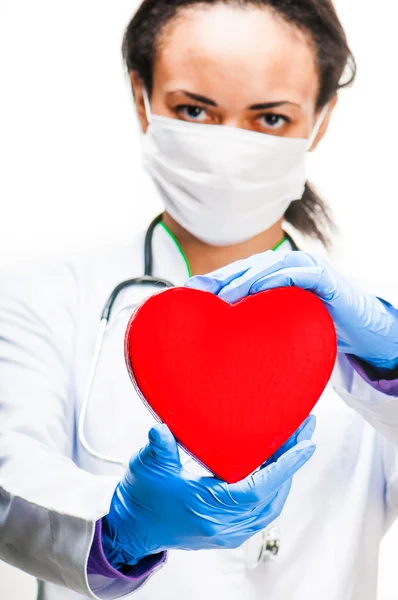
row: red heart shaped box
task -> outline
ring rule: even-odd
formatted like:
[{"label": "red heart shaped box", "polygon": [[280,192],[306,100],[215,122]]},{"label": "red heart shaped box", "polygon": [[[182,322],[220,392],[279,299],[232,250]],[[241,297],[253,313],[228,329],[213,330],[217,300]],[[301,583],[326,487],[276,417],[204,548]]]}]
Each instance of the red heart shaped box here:
[{"label": "red heart shaped box", "polygon": [[125,340],[126,361],[131,378],[140,395],[158,419],[167,424],[181,446],[218,477],[230,483],[241,480],[260,466],[290,437],[311,411],[321,395],[332,373],[336,356],[336,335],[333,322],[322,302],[312,293],[294,287],[274,289],[250,296],[232,306],[210,293],[186,288],[173,288],[153,294],[135,310],[128,324]]}]

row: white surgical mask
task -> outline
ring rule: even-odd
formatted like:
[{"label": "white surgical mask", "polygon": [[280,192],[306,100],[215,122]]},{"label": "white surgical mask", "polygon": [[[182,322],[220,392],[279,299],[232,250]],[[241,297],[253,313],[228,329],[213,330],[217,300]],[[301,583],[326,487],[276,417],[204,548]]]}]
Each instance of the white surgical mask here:
[{"label": "white surgical mask", "polygon": [[187,122],[152,114],[147,95],[143,94],[149,125],[143,139],[143,165],[156,184],[167,211],[180,225],[201,241],[216,246],[232,245],[249,239],[270,227],[282,217],[292,201],[302,198],[307,177],[306,170],[306,155],[318,132],[327,111],[327,105],[323,110],[313,130],[309,139],[288,138],[244,130],[234,127]]}]

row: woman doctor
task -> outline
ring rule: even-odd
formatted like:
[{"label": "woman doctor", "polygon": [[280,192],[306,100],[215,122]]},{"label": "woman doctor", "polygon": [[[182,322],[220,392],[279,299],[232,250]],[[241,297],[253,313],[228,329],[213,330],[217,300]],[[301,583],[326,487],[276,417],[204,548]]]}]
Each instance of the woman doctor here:
[{"label": "woman doctor", "polygon": [[[132,307],[157,288],[142,284],[126,290],[116,300],[79,436],[77,432],[101,312],[111,290],[121,281],[143,275],[144,234],[127,247],[73,262],[5,276],[0,285],[0,558],[38,577],[40,599],[121,598],[133,592],[142,600],[224,598],[240,600],[374,600],[379,540],[398,510],[398,316],[393,306],[349,284],[325,260],[298,250],[281,228],[284,218],[302,232],[326,241],[327,209],[305,181],[306,151],[315,149],[325,133],[348,64],[353,79],[355,66],[340,24],[330,0],[145,0],[126,30],[123,49],[142,128],[144,163],[165,205],[165,211],[149,232],[153,276],[209,291],[230,302],[272,287],[294,285],[313,291],[324,302],[336,325],[339,355],[332,379],[315,409],[317,450],[313,456],[314,417],[310,417],[289,441],[261,470],[238,484],[228,485],[211,477],[180,451],[166,426],[156,424],[135,395],[124,368],[122,334]],[[277,519],[281,542],[279,556],[264,562],[264,531]],[[122,467],[105,456],[119,456],[128,468]]]}]

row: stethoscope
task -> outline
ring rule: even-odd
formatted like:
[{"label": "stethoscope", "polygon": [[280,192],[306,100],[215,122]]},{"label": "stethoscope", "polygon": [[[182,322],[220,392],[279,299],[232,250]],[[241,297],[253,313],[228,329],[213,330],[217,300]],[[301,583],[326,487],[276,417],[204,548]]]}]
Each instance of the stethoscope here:
[{"label": "stethoscope", "polygon": [[[90,396],[105,335],[116,299],[123,290],[136,286],[151,286],[158,290],[175,287],[172,282],[153,276],[153,237],[156,226],[162,221],[163,215],[159,214],[151,223],[146,232],[144,243],[144,272],[142,276],[123,281],[116,286],[107,300],[101,315],[99,328],[93,356],[78,422],[78,440],[87,453],[93,457],[107,463],[126,467],[127,463],[115,457],[108,456],[97,451],[90,445],[86,438],[84,428]],[[280,544],[280,537],[276,527],[262,532],[262,542],[259,555],[254,562],[252,568],[271,557],[278,555]],[[292,250],[298,250],[297,245],[288,233],[284,232],[285,238],[290,243]]]},{"label": "stethoscope", "polygon": [[136,286],[151,286],[157,289],[173,288],[174,284],[167,280],[159,278],[153,276],[153,237],[155,228],[162,221],[162,213],[151,222],[146,232],[144,244],[144,273],[142,276],[126,280],[118,284],[113,290],[107,300],[101,315],[99,328],[93,356],[78,422],[78,440],[87,453],[93,457],[107,463],[125,467],[128,465],[119,458],[108,456],[95,450],[89,443],[85,435],[85,422],[91,393],[104,339],[116,299],[123,290]]}]

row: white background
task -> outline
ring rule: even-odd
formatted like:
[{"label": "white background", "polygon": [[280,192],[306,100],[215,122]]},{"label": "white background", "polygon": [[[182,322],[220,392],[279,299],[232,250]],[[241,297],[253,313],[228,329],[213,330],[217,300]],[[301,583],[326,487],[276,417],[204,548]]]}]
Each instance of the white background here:
[{"label": "white background", "polygon": [[[70,254],[128,241],[161,208],[146,200],[147,183],[140,172],[139,140],[132,102],[122,66],[120,47],[122,32],[137,4],[136,0],[69,0],[65,2],[46,0],[0,0],[0,269],[41,257]],[[359,71],[356,86],[342,93],[328,137],[311,161],[311,177],[333,208],[340,230],[333,256],[334,263],[343,272],[369,281],[369,286],[381,294],[398,295],[396,259],[397,187],[397,139],[398,135],[396,66],[398,5],[392,0],[373,0],[338,0],[336,4],[358,61]],[[398,526],[386,537],[381,554],[379,600],[396,600],[398,596]],[[35,583],[28,577],[0,563],[0,600],[29,599],[34,598]]]}]

